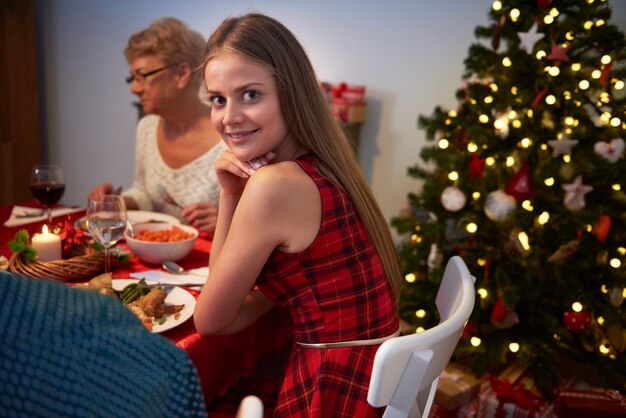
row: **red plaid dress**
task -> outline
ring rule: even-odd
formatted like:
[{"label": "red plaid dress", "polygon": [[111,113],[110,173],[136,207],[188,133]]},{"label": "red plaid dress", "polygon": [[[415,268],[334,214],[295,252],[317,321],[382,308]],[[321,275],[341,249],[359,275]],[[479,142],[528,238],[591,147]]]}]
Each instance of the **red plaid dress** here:
[{"label": "red plaid dress", "polygon": [[[315,167],[316,159],[309,154],[296,161],[315,182],[319,189],[322,202],[322,219],[318,236],[310,246],[302,252],[293,254],[274,251],[263,270],[257,283],[262,292],[277,304],[288,308],[292,317],[294,341],[305,343],[324,343],[381,338],[393,334],[399,327],[397,308],[382,265],[362,223],[346,193],[323,177]],[[322,417],[345,418],[382,416],[383,408],[376,409],[367,404],[367,394],[373,361],[378,345],[337,348],[306,348],[295,344],[273,417]]]}]

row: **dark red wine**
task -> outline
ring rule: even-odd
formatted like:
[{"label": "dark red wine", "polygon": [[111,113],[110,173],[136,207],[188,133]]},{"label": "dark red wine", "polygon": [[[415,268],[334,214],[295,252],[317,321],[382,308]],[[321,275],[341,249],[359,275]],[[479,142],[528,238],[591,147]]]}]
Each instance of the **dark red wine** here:
[{"label": "dark red wine", "polygon": [[59,202],[63,195],[64,194],[65,186],[64,184],[52,183],[36,183],[31,185],[31,190],[32,194],[42,205],[46,206],[50,206]]}]

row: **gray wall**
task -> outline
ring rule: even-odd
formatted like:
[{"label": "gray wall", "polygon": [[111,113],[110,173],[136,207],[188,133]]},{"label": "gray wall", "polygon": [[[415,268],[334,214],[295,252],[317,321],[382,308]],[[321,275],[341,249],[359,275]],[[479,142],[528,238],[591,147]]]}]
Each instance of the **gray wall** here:
[{"label": "gray wall", "polygon": [[[456,107],[455,91],[460,85],[468,48],[475,39],[473,31],[477,25],[485,25],[492,0],[385,1],[363,0],[268,0],[264,1],[156,0],[40,0],[38,4],[43,77],[44,132],[49,160],[61,164],[65,170],[67,187],[63,202],[67,204],[84,204],[89,190],[96,184],[105,180],[128,187],[132,180],[135,123],[137,116],[124,78],[129,72],[122,52],[130,34],[145,27],[155,18],[168,15],[180,18],[206,36],[227,16],[254,10],[269,14],[281,20],[297,35],[307,50],[321,80],[362,84],[367,86],[368,120],[361,130],[360,164],[387,218],[394,217],[404,203],[408,192],[418,190],[419,184],[406,176],[406,169],[419,160],[419,150],[425,143],[424,133],[416,127],[419,114],[430,114],[436,105],[452,108]],[[626,0],[614,0],[612,4],[616,22],[626,29]]]}]

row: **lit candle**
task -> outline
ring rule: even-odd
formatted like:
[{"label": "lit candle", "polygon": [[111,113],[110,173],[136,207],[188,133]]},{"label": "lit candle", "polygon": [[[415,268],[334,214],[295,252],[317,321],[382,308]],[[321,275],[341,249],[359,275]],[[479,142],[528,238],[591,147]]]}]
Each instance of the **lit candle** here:
[{"label": "lit candle", "polygon": [[62,248],[61,239],[57,234],[49,233],[47,225],[44,225],[41,234],[35,234],[31,241],[31,245],[37,252],[37,259],[40,261],[45,262],[57,260],[62,258]]}]

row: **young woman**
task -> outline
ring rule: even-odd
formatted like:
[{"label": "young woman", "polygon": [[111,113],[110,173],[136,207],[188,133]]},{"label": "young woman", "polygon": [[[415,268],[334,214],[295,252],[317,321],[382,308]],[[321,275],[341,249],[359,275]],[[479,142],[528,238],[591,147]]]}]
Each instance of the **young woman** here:
[{"label": "young woman", "polygon": [[308,57],[292,33],[275,19],[255,13],[225,20],[212,35],[207,44],[203,67],[205,80],[212,107],[212,122],[228,147],[214,166],[222,188],[218,220],[210,258],[210,276],[198,300],[194,317],[197,329],[202,334],[231,333],[243,329],[276,305],[287,307],[292,317],[295,346],[275,410],[274,417],[374,417],[383,413],[368,405],[366,398],[373,358],[380,343],[400,330],[394,294],[400,272],[397,256],[388,227],[362,175],[348,141],[331,114]]},{"label": "young woman", "polygon": [[[147,115],[140,120],[137,129],[135,161],[135,176],[132,187],[122,193],[129,209],[151,210],[170,214],[203,231],[211,233],[215,230],[220,187],[213,169],[213,164],[225,147],[220,137],[211,124],[210,109],[199,96],[202,77],[195,70],[200,65],[205,39],[197,32],[190,30],[186,24],[174,18],[167,17],[156,20],[147,28],[132,35],[124,52],[131,74],[127,79],[131,92],[138,97],[143,111]],[[112,193],[114,188],[110,183],[102,183],[92,190],[90,197]]]}]

